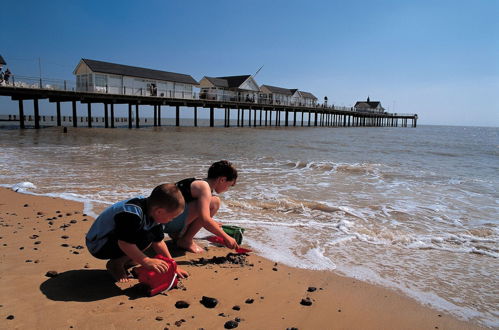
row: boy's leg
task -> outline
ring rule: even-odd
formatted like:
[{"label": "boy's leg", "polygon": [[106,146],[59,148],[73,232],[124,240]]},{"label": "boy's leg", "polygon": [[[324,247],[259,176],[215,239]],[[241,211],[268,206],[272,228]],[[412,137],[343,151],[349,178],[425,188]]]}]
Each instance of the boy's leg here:
[{"label": "boy's leg", "polygon": [[127,256],[126,255],[114,259],[110,259],[106,264],[106,268],[114,279],[118,282],[127,282],[131,279],[128,278],[128,274],[126,270],[126,264],[132,260]]},{"label": "boy's leg", "polygon": [[[203,228],[203,223],[200,217],[199,218],[200,212],[198,202],[196,201],[190,206],[189,210],[189,214],[186,221],[185,227],[183,231],[180,235],[177,241],[177,245],[182,248],[191,252],[195,253],[199,253],[203,251],[203,249],[193,241],[194,236],[198,233],[201,228]],[[210,204],[210,217],[212,217],[217,213],[220,206],[220,199],[216,196],[212,196]]]}]

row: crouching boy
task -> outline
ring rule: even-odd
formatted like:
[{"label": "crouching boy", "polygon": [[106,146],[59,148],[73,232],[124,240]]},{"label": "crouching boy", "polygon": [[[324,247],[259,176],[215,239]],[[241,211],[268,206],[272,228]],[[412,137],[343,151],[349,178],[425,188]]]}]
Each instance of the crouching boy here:
[{"label": "crouching boy", "polygon": [[[164,236],[162,224],[169,222],[183,211],[185,203],[180,190],[173,184],[163,184],[154,188],[150,196],[146,198],[142,197],[133,198],[116,203],[104,210],[96,219],[86,236],[86,244],[89,251],[96,258],[105,260],[109,258],[106,267],[116,281],[125,282],[129,281],[127,269],[138,264],[160,273],[165,273],[168,269],[167,263],[163,260],[147,257],[143,251],[152,245],[156,253],[171,259],[171,255],[164,241]],[[182,278],[187,276],[187,272],[177,267],[177,274]]]}]

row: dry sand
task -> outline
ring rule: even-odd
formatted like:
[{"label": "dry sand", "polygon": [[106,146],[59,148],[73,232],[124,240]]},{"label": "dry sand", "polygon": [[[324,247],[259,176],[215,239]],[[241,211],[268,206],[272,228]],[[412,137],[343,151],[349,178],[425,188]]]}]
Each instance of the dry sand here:
[{"label": "dry sand", "polygon": [[[337,275],[333,273],[290,268],[251,254],[245,258],[246,265],[230,264],[199,263],[199,258],[225,257],[230,251],[213,245],[204,240],[197,242],[208,249],[203,255],[173,251],[178,264],[190,273],[189,278],[181,281],[180,288],[148,298],[136,280],[122,284],[115,284],[105,270],[105,261],[94,259],[85,248],[84,237],[93,219],[82,213],[83,206],[79,203],[53,198],[27,195],[0,188],[0,251],[0,329],[7,329],[186,329],[223,329],[226,322],[237,319],[237,329],[468,329],[481,328],[475,324],[464,322],[442,312],[428,308],[394,291]],[[203,296],[214,297],[219,301],[215,308],[206,308],[200,302]],[[182,309],[175,308],[176,301],[186,301],[190,307]],[[308,297],[312,303],[309,307],[300,302]],[[57,276],[49,278],[49,271],[57,272]],[[312,293],[309,288],[316,288]]]}]

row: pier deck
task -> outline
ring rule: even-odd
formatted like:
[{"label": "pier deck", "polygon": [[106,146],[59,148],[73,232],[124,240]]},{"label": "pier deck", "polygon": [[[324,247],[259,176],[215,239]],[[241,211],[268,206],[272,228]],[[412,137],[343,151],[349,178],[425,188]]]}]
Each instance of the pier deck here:
[{"label": "pier deck", "polygon": [[[19,121],[20,128],[25,128],[24,100],[33,100],[34,114],[34,128],[40,128],[40,119],[38,101],[44,99],[56,104],[57,125],[61,127],[61,117],[60,106],[62,102],[72,102],[72,123],[75,128],[78,124],[76,103],[87,104],[87,112],[88,118],[92,117],[91,113],[93,104],[104,104],[104,111],[105,127],[114,127],[114,104],[128,104],[128,127],[132,128],[135,121],[135,127],[139,127],[140,105],[154,106],[154,126],[161,126],[161,106],[175,107],[176,112],[175,117],[176,126],[180,126],[180,107],[189,107],[194,109],[194,126],[197,126],[198,108],[209,108],[210,127],[214,127],[214,109],[225,109],[225,127],[230,126],[230,120],[231,110],[237,110],[237,126],[245,126],[245,114],[247,114],[247,126],[268,126],[273,124],[268,120],[268,112],[275,113],[275,126],[297,126],[297,115],[301,114],[301,126],[335,126],[350,127],[375,126],[392,127],[397,126],[408,127],[408,122],[411,121],[411,127],[417,127],[417,114],[384,113],[361,112],[354,109],[345,107],[323,106],[309,107],[296,105],[266,104],[249,102],[209,100],[199,98],[199,94],[192,94],[187,98],[172,98],[157,96],[129,95],[94,92],[86,92],[71,90],[66,90],[66,83],[63,88],[46,87],[40,83],[40,87],[21,87],[15,84],[0,86],[0,95],[9,97],[19,103],[19,118],[13,118]],[[87,119],[87,126],[92,128],[92,121]],[[281,113],[284,113],[284,125],[281,119]],[[135,110],[135,116],[131,115],[133,106]],[[304,114],[307,114],[308,123],[304,119]]]}]

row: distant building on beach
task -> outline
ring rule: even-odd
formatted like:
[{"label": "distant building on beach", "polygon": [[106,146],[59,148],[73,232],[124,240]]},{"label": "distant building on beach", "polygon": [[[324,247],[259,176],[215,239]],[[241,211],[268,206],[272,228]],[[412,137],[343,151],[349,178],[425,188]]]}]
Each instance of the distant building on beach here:
[{"label": "distant building on beach", "polygon": [[76,76],[76,91],[100,92],[114,94],[119,94],[166,97],[177,98],[194,98],[193,88],[197,86],[198,82],[190,75],[157,70],[86,59],[81,59],[73,72]]},{"label": "distant building on beach", "polygon": [[357,101],[355,105],[354,106],[355,110],[361,112],[366,112],[381,113],[385,112],[385,109],[380,105],[382,104],[378,101],[370,101],[370,99],[368,96],[367,101]]},{"label": "distant building on beach", "polygon": [[297,89],[287,89],[285,88],[267,85],[262,85],[260,88],[261,94],[260,98],[262,102],[268,104],[285,105],[308,106],[315,106],[317,103],[317,99],[312,93],[301,91]]},{"label": "distant building on beach", "polygon": [[238,76],[214,77],[204,76],[199,83],[200,91],[200,98],[210,100],[230,101],[247,102],[258,102],[258,95],[260,90],[254,78],[250,75],[242,75]]}]

